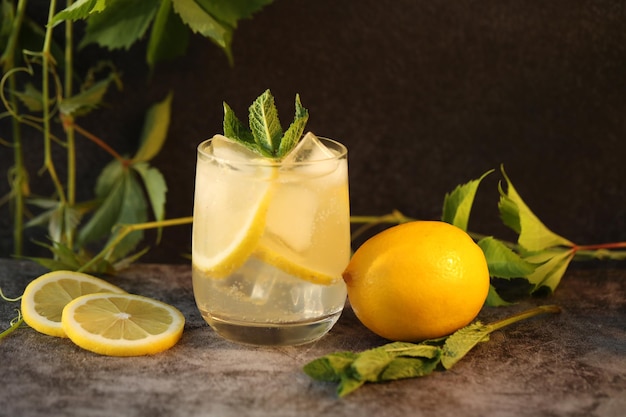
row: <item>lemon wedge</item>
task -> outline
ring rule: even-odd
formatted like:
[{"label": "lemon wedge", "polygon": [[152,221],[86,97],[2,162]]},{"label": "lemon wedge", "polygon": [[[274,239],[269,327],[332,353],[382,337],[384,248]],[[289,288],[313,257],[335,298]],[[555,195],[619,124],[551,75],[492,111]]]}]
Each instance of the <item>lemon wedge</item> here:
[{"label": "lemon wedge", "polygon": [[137,356],[155,354],[168,349],[175,345],[182,336],[185,320],[181,312],[172,306],[150,298],[131,294],[97,293],[78,297],[66,305],[62,314],[62,325],[65,332],[75,344],[85,349],[99,354],[113,356]]},{"label": "lemon wedge", "polygon": [[293,252],[288,252],[277,243],[264,239],[255,250],[254,254],[258,259],[300,279],[320,285],[330,285],[336,282],[341,278],[339,274],[334,274],[321,265],[310,265],[303,256]]},{"label": "lemon wedge", "polygon": [[30,282],[25,289],[21,302],[21,311],[25,322],[34,329],[40,332],[51,336],[66,337],[61,322],[63,308],[73,299],[86,294],[102,292],[125,293],[122,289],[108,282],[84,273],[61,270],[47,273]]},{"label": "lemon wedge", "polygon": [[[227,161],[214,156],[215,161],[199,163],[197,167],[193,233],[192,258],[194,266],[213,278],[224,278],[244,264],[257,245],[265,229],[267,211],[272,197],[273,181],[277,174],[277,167],[268,163],[264,165],[240,160],[235,166],[229,166]],[[230,144],[227,139],[216,136],[213,140],[212,146],[219,150],[219,155],[231,156],[237,149],[229,148]],[[207,213],[222,213],[218,215],[211,215]]]}]

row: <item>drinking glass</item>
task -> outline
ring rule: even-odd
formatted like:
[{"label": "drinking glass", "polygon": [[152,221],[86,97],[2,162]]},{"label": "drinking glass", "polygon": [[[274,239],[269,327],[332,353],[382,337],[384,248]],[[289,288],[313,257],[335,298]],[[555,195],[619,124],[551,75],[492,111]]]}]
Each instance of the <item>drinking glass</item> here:
[{"label": "drinking glass", "polygon": [[307,134],[293,151],[280,161],[264,158],[225,146],[214,138],[205,141],[198,145],[193,220],[192,255],[192,276],[195,301],[204,319],[222,337],[235,342],[257,345],[297,345],[311,342],[325,335],[338,320],[346,301],[346,287],[341,275],[350,259],[350,227],[347,158],[347,147],[335,141]]}]

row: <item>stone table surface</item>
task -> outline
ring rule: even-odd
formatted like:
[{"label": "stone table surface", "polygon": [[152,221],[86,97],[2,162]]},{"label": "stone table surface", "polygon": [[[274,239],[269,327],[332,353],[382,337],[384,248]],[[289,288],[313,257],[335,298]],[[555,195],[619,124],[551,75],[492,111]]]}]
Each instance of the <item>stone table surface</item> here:
[{"label": "stone table surface", "polygon": [[[183,338],[171,350],[152,356],[121,358],[101,356],[81,349],[69,340],[42,335],[25,325],[0,341],[1,386],[0,391],[0,416],[300,416],[490,416],[626,416],[626,268],[608,264],[569,268],[554,296],[533,298],[507,308],[484,308],[478,317],[486,323],[537,305],[556,304],[562,307],[562,313],[527,320],[493,333],[489,342],[480,344],[451,370],[438,372],[422,378],[367,385],[340,400],[335,394],[335,385],[311,380],[301,369],[311,359],[336,351],[363,350],[386,343],[359,324],[348,304],[337,324],[327,336],[314,343],[297,347],[260,348],[233,344],[218,337],[205,323],[196,309],[192,292],[190,267],[185,265],[138,264],[108,280],[130,292],[154,298],[175,305],[187,318]],[[46,270],[28,261],[0,260],[0,287],[7,298],[20,296],[28,282]],[[0,324],[5,329],[20,303],[1,301]]]}]

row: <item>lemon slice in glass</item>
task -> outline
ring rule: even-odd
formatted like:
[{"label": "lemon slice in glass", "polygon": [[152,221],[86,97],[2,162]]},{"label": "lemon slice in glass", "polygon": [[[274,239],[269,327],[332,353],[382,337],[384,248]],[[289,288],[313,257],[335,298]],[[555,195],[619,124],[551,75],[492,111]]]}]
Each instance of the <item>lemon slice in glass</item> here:
[{"label": "lemon slice in glass", "polygon": [[[265,228],[265,220],[273,189],[272,181],[277,173],[276,167],[268,162],[261,163],[250,159],[250,155],[243,155],[237,161],[233,155],[240,151],[241,145],[230,143],[227,139],[215,136],[212,141],[211,147],[216,149],[206,149],[206,155],[200,157],[210,158],[210,162],[198,164],[196,175],[196,190],[194,204],[194,215],[192,257],[194,266],[213,278],[224,278],[243,264],[254,250]],[[221,213],[218,215],[209,215],[205,213]]]},{"label": "lemon slice in glass", "polygon": [[321,285],[330,285],[335,283],[341,278],[340,274],[335,274],[325,265],[311,265],[311,262],[307,262],[306,258],[294,252],[287,251],[279,244],[270,240],[263,239],[255,251],[254,254],[257,258],[289,274],[310,282]]},{"label": "lemon slice in glass", "polygon": [[21,300],[21,311],[25,322],[35,330],[48,335],[60,337],[66,337],[61,324],[62,311],[66,304],[78,297],[86,294],[102,292],[125,293],[122,289],[108,282],[90,275],[77,272],[60,270],[44,274],[29,283],[26,288]]},{"label": "lemon slice in glass", "polygon": [[172,306],[150,298],[131,294],[97,293],[79,297],[67,304],[62,313],[62,323],[64,331],[75,344],[85,349],[99,354],[113,356],[137,356],[155,354],[168,349],[175,345],[182,336],[185,320],[181,312]]}]

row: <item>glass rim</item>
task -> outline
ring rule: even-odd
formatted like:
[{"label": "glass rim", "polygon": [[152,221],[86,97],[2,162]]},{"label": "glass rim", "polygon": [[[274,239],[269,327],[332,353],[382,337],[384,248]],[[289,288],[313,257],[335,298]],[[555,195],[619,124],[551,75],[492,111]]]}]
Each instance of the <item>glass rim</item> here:
[{"label": "glass rim", "polygon": [[[206,150],[215,136],[209,139],[206,139],[199,143],[197,147],[197,155],[205,158],[233,165],[250,166],[257,166],[261,165],[266,166],[281,166],[284,162],[281,160],[277,160],[259,156],[259,159],[252,161],[233,160],[216,156]],[[324,143],[328,143],[333,145],[333,149],[338,151],[338,153],[329,157],[304,161],[293,162],[293,165],[301,166],[302,165],[309,165],[326,161],[332,161],[347,158],[348,151],[346,146],[335,140],[321,136],[316,137]]]}]

